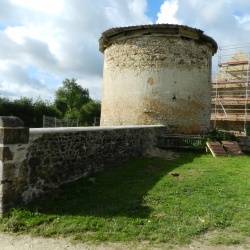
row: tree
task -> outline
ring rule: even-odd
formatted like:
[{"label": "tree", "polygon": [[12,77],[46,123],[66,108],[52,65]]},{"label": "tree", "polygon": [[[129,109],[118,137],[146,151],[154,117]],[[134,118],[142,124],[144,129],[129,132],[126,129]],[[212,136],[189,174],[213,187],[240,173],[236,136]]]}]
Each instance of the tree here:
[{"label": "tree", "polygon": [[43,115],[60,117],[61,115],[60,111],[54,105],[40,99],[38,99],[34,102],[32,98],[21,97],[20,99],[11,100],[5,97],[0,97],[0,115],[3,116],[16,116],[20,118],[24,122],[25,126],[30,127],[42,127],[43,125]]},{"label": "tree", "polygon": [[43,127],[43,115],[49,116],[52,117],[58,117],[58,118],[62,117],[62,115],[61,113],[54,104],[49,103],[48,101],[44,101],[40,99],[36,99],[38,100],[33,104],[34,115],[33,124],[34,127]]},{"label": "tree", "polygon": [[12,101],[12,111],[10,114],[10,115],[17,116],[21,119],[22,119],[26,127],[33,127],[33,121],[35,113],[34,112],[33,106],[33,102],[32,98],[22,97],[20,99],[16,99]]},{"label": "tree", "polygon": [[0,97],[0,114],[1,116],[5,116],[12,115],[11,112],[12,114],[12,103],[10,99],[6,97]]},{"label": "tree", "polygon": [[69,117],[73,115],[75,117],[77,112],[78,114],[81,108],[81,107],[89,101],[91,100],[89,94],[89,90],[78,85],[75,78],[69,79],[67,78],[62,82],[63,86],[58,89],[55,93],[55,104],[57,108],[61,111],[63,115]]},{"label": "tree", "polygon": [[100,117],[101,104],[100,101],[95,101],[90,98],[89,94],[89,90],[82,87],[76,83],[75,77],[70,80],[66,78],[63,82],[63,84],[55,93],[55,100],[53,104],[47,101],[44,101],[39,98],[35,101],[31,98],[21,97],[20,99],[12,100],[6,97],[0,97],[0,116],[16,116],[20,118],[24,121],[25,126],[30,127],[43,127],[43,115],[55,117],[60,118],[68,118],[79,119],[81,125],[92,126],[94,122],[94,117]]},{"label": "tree", "polygon": [[100,117],[101,111],[101,102],[99,101],[90,100],[87,104],[83,105],[80,111],[81,121],[82,124],[88,126],[92,126],[94,122],[94,118],[96,117]]}]

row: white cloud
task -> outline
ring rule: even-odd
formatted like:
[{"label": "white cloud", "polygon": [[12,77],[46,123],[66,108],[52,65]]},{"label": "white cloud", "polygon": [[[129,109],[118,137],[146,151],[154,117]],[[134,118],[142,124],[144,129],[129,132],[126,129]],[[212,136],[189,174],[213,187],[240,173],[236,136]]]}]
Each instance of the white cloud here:
[{"label": "white cloud", "polygon": [[145,12],[147,8],[147,1],[145,0],[132,0],[129,4],[128,6],[131,12],[131,17],[136,17],[136,24],[139,20],[140,24],[143,24],[143,22],[150,23],[151,23],[151,21],[145,14]]},{"label": "white cloud", "polygon": [[15,27],[10,27],[6,28],[5,32],[8,37],[14,42],[18,44],[22,44],[24,43],[24,39],[23,38],[26,33],[26,31],[25,27],[21,26],[17,26]]},{"label": "white cloud", "polygon": [[[166,0],[161,7],[161,10],[158,14],[158,23],[166,17],[165,21],[170,19],[174,22],[203,30],[205,34],[213,37],[220,46],[240,43],[249,42],[250,33],[247,33],[250,29],[249,11],[250,7],[250,1],[240,0],[235,1],[223,0],[218,1],[216,0],[205,1],[195,0]],[[235,16],[235,12],[243,13],[239,16]]]},{"label": "white cloud", "polygon": [[177,13],[178,9],[178,0],[167,0],[161,5],[160,12],[156,15],[158,16],[157,23],[164,23],[177,24],[181,24],[181,21],[176,18],[175,15]]},{"label": "white cloud", "polygon": [[48,100],[52,97],[50,92],[51,90],[49,86],[44,86],[44,83],[42,81],[32,77],[30,71],[26,66],[22,66],[16,63],[6,62],[5,61],[4,66],[2,61],[0,61],[0,67],[1,72],[0,81],[0,94],[4,96],[8,96],[12,98],[27,97],[35,97],[33,98],[43,97]]},{"label": "white cloud", "polygon": [[[99,51],[99,46],[98,41],[102,32],[110,28],[120,26],[135,25],[143,23],[150,23],[150,19],[145,14],[147,4],[147,0],[127,0],[123,1],[103,0],[70,0],[72,1],[64,0],[0,0],[1,9],[0,12],[0,36],[1,42],[0,53],[2,57],[0,67],[0,93],[8,93],[9,96],[23,96],[27,95],[32,97],[43,94],[48,95],[53,98],[54,92],[64,79],[73,77],[79,79],[79,84],[83,84],[83,87],[89,88],[91,96],[101,99],[103,56]],[[31,77],[28,68],[33,68],[36,73]],[[44,79],[42,72],[47,72]],[[30,86],[33,86],[33,91],[30,90]]]},{"label": "white cloud", "polygon": [[[43,0],[0,0],[0,39],[1,43],[0,50],[0,95],[4,94],[14,97],[24,96],[31,97],[53,98],[54,92],[65,78],[77,78],[79,84],[88,89],[93,98],[101,98],[103,57],[99,50],[98,40],[103,32],[109,28],[152,23],[151,19],[146,15],[149,1],[153,4],[159,1],[151,0]],[[219,45],[224,45],[249,42],[250,20],[249,12],[250,2],[246,0],[212,0],[208,1],[194,0],[165,0],[161,7],[159,6],[157,23],[174,23],[186,25],[203,30],[205,34],[209,35],[215,39]]]},{"label": "white cloud", "polygon": [[20,7],[28,9],[32,11],[41,12],[52,15],[55,14],[59,14],[63,9],[63,0],[52,0],[54,1],[48,0],[10,0],[11,3]]},{"label": "white cloud", "polygon": [[249,22],[250,20],[250,15],[242,16],[236,16],[238,15],[235,16],[236,20],[240,23],[238,24],[243,24]]},{"label": "white cloud", "polygon": [[250,15],[248,14],[244,15],[242,14],[241,16],[237,15],[235,15],[235,18],[240,26],[241,26],[246,30],[250,31]]}]

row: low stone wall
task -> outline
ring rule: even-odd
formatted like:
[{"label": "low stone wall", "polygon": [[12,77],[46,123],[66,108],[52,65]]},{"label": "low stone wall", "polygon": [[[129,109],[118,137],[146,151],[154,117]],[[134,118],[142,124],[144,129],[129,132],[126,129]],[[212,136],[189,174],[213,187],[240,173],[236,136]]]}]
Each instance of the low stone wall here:
[{"label": "low stone wall", "polygon": [[112,165],[142,155],[146,149],[156,146],[158,136],[166,132],[166,127],[162,126],[136,126],[114,127],[62,128],[40,129],[30,129],[24,128],[21,120],[17,118],[0,117],[0,161],[0,214],[2,214],[11,208],[27,203],[59,186],[64,183],[75,180],[92,172],[101,170],[106,166]]},{"label": "low stone wall", "polygon": [[250,136],[240,136],[236,138],[238,139],[237,140],[242,150],[245,151],[250,152]]}]

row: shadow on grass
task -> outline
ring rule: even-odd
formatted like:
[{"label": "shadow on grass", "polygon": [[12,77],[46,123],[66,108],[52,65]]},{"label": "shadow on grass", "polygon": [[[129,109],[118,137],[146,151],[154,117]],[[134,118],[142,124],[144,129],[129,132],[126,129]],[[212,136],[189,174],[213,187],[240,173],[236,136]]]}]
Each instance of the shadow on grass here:
[{"label": "shadow on grass", "polygon": [[182,165],[188,162],[192,162],[195,157],[199,157],[199,153],[194,153],[182,152],[179,158],[172,160],[167,160],[159,158],[141,158],[133,160],[128,163],[106,168],[105,171],[93,174],[87,177],[82,178],[74,182],[62,185],[55,196],[49,199],[47,198],[42,200],[38,203],[29,205],[29,209],[34,209],[39,212],[47,214],[87,216],[107,217],[112,216],[121,216],[141,218],[147,218],[152,208],[145,205],[144,198],[157,182],[170,172]]}]

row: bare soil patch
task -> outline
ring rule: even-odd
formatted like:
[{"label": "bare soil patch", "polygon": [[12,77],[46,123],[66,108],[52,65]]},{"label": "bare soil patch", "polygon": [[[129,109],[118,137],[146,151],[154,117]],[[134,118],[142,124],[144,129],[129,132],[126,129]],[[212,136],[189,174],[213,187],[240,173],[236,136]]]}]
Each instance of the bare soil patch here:
[{"label": "bare soil patch", "polygon": [[179,157],[178,153],[174,152],[170,150],[163,150],[159,148],[152,148],[148,150],[143,154],[147,157],[158,157],[163,158],[168,160],[172,160],[178,158],[179,158]]},{"label": "bare soil patch", "polygon": [[146,242],[138,244],[114,243],[103,243],[98,245],[87,243],[77,243],[75,244],[70,242],[70,239],[63,239],[61,238],[57,239],[51,238],[33,237],[29,235],[9,235],[0,233],[0,249],[3,250],[46,250],[109,250],[121,250],[132,249],[145,250],[143,249],[152,250],[170,249],[175,250],[212,250],[245,250],[250,249],[250,238],[247,238],[245,243],[241,245],[233,245],[229,246],[223,245],[215,245],[211,244],[211,239],[216,235],[213,233],[207,234],[202,237],[198,240],[194,241],[190,244],[186,246],[177,246],[166,244],[156,244],[154,245],[146,243]]}]

